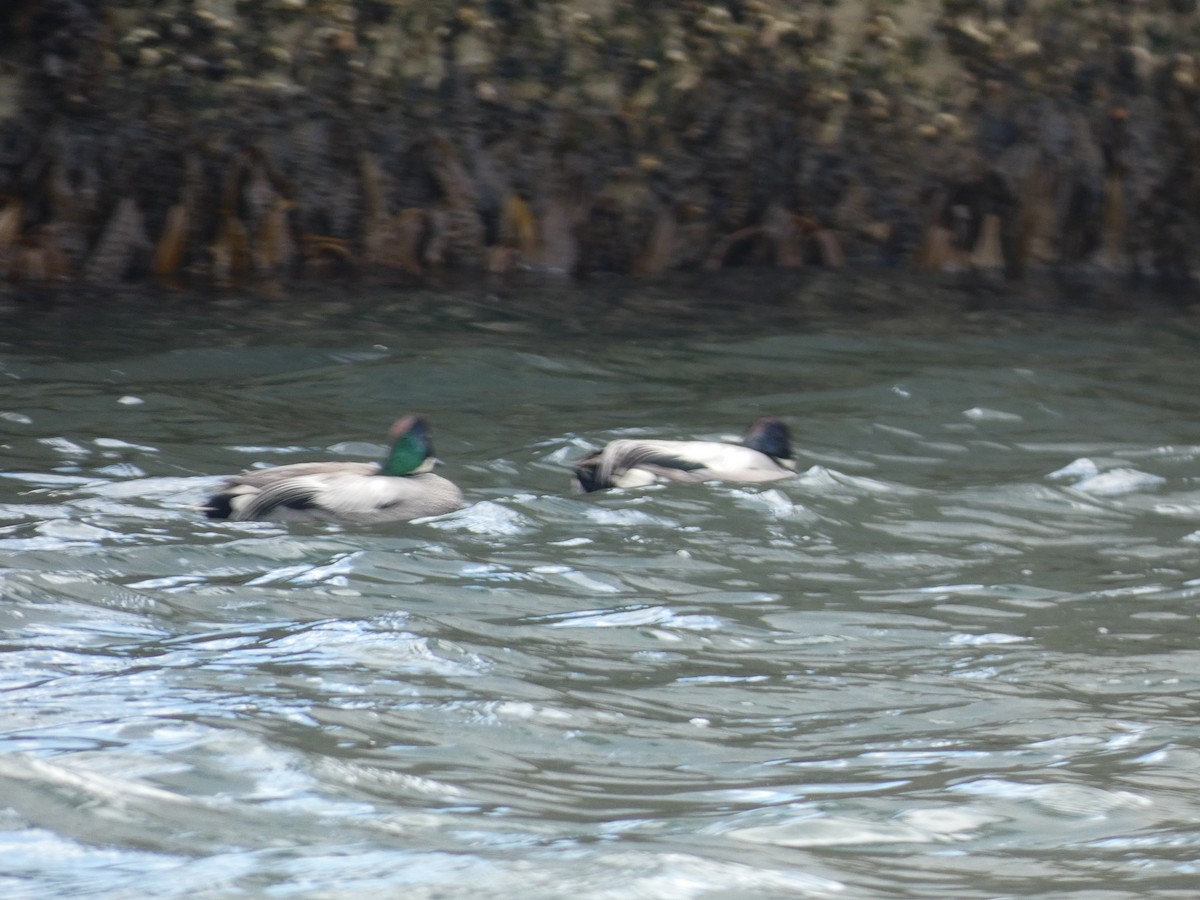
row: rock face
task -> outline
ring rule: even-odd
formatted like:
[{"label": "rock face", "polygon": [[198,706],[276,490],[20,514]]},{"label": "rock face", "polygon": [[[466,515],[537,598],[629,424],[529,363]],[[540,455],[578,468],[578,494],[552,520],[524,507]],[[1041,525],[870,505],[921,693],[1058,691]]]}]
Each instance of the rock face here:
[{"label": "rock face", "polygon": [[634,3],[630,0],[11,0],[0,8],[0,281],[116,283],[154,279],[173,283],[229,285],[368,270],[418,277],[438,267],[504,273],[522,267],[568,273],[602,270],[651,275],[675,269],[751,265],[901,264],[931,269],[994,269],[1015,277],[1031,266],[1092,266],[1188,280],[1200,222],[1200,23],[1189,0],[1101,3],[1078,0],[857,0]]}]

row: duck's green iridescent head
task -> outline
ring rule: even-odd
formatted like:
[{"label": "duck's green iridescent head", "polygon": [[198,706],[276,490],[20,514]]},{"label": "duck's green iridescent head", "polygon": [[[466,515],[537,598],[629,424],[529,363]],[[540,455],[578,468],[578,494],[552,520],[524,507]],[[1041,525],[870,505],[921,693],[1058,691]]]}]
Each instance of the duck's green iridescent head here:
[{"label": "duck's green iridescent head", "polygon": [[428,425],[423,417],[409,414],[396,421],[392,427],[389,435],[393,442],[390,451],[384,460],[379,474],[393,477],[418,474],[431,471],[436,463]]}]

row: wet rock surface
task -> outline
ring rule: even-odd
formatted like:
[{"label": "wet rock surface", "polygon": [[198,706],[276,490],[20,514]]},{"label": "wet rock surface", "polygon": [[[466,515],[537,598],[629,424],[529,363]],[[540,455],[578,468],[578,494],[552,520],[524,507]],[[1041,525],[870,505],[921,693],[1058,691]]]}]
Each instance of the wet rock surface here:
[{"label": "wet rock surface", "polygon": [[986,270],[1017,278],[1032,267],[1101,269],[1190,283],[1200,201],[1200,22],[1188,2],[1099,3],[1002,0],[667,3],[348,0],[173,0],[105,3],[100,0],[13,0],[0,13],[0,278],[9,283],[238,285],[368,272],[417,279],[437,270],[659,273],[734,266],[896,265],[934,270]]}]

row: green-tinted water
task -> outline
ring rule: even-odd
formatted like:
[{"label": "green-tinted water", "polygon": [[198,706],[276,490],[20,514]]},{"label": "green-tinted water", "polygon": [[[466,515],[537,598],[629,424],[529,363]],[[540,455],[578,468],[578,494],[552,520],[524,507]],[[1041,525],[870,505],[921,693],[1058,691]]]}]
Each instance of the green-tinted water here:
[{"label": "green-tinted water", "polygon": [[[1200,505],[1197,322],[1186,314],[1094,315],[1000,311],[1001,298],[931,304],[897,318],[883,292],[918,290],[848,280],[786,286],[766,278],[749,285],[530,285],[495,295],[462,286],[418,293],[357,289],[270,301],[127,298],[100,308],[8,308],[0,359],[0,590],[0,889],[5,895],[534,897],[845,896],[861,897],[1188,896],[1198,867]],[[430,417],[443,473],[461,484],[472,506],[436,520],[359,529],[206,522],[192,511],[219,476],[259,463],[378,456],[389,422],[410,409]],[[674,486],[578,497],[568,492],[568,461],[613,436],[731,437],[764,412],[785,417],[799,442],[799,476],[773,485]]]}]

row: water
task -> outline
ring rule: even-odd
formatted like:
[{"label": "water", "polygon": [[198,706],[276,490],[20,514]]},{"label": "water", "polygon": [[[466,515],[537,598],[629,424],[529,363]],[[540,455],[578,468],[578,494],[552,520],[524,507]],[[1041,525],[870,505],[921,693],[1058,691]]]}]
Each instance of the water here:
[{"label": "water", "polygon": [[[1200,325],[1185,309],[1116,310],[1089,291],[1031,301],[861,280],[766,277],[747,283],[449,286],[420,291],[341,287],[277,299],[142,297],[7,306],[0,363],[0,588],[0,892],[7,897],[403,896],[408,897],[1192,897],[1200,869],[1200,650],[1200,426],[1195,415]],[[472,506],[436,520],[362,529],[207,522],[192,511],[219,476],[259,463],[376,456],[391,419],[410,409],[431,418],[438,452]],[[775,485],[672,486],[578,497],[568,492],[568,460],[614,436],[730,437],[765,412],[785,417],[798,439],[800,475]]]}]

